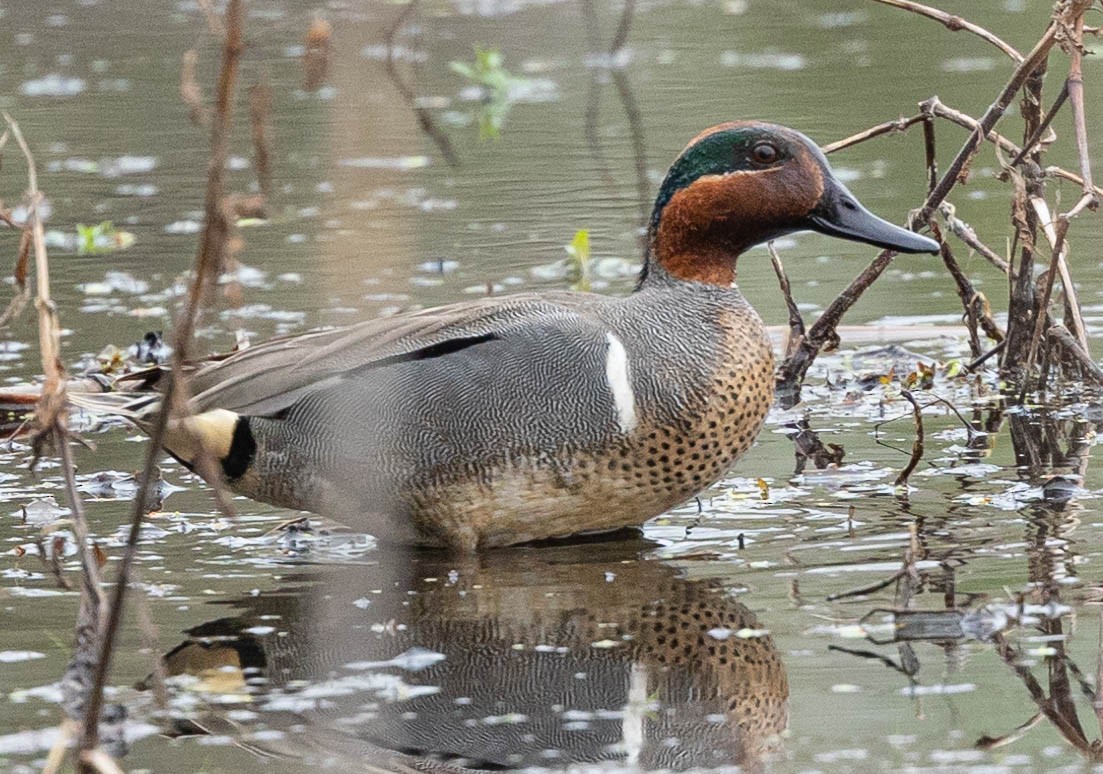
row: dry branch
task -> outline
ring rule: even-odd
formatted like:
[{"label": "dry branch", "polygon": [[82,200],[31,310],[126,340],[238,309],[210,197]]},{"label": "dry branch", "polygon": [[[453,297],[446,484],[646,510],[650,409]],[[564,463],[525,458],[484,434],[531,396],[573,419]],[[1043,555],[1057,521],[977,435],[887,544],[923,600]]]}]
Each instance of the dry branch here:
[{"label": "dry branch", "polygon": [[190,121],[197,126],[204,126],[209,120],[209,109],[204,101],[201,88],[198,81],[197,72],[198,53],[196,49],[189,49],[182,55],[181,66],[180,97],[187,107]]},{"label": "dry branch", "polygon": [[[932,97],[929,101],[936,116],[950,121],[975,132],[979,125],[978,120],[939,101],[937,97]],[[1025,155],[1022,148],[1012,141],[993,131],[989,131],[986,135],[987,140],[1008,153],[1015,155],[1021,164],[1020,155]],[[1048,166],[1043,170],[1047,176],[1056,177],[1071,181],[1080,186],[1085,184],[1084,178],[1068,170],[1055,166]],[[1093,189],[1097,195],[1103,196],[1103,189],[1095,185]],[[1017,163],[1009,166],[1018,166]]]},{"label": "dry branch", "polygon": [[23,236],[20,259],[17,265],[17,282],[25,284],[29,256],[33,250],[35,267],[40,355],[46,380],[35,410],[35,462],[44,443],[52,442],[59,452],[66,494],[71,508],[71,521],[82,567],[82,586],[75,630],[76,650],[70,666],[77,683],[83,685],[88,679],[86,666],[90,663],[102,632],[104,605],[100,565],[93,551],[82,501],[77,491],[74,466],[70,451],[65,406],[65,374],[60,355],[60,324],[50,290],[49,265],[44,236],[44,228],[39,210],[43,197],[38,187],[35,161],[17,123],[6,112],[3,117],[26,162],[29,200],[27,227]]},{"label": "dry branch", "polygon": [[[929,120],[932,115],[951,120],[970,129],[970,135],[945,171],[931,189],[922,206],[909,217],[909,227],[914,228],[930,223],[932,215],[939,209],[952,189],[962,181],[983,139],[1019,156],[1021,149],[993,131],[995,124],[1003,117],[1015,96],[1026,84],[1035,103],[1048,56],[1053,47],[1065,39],[1069,20],[1080,18],[1091,4],[1091,0],[1072,0],[1061,7],[1062,13],[1050,21],[1044,33],[1026,56],[1022,58],[996,99],[978,120],[946,107],[935,96],[922,103],[920,116],[880,125],[828,147],[833,150],[855,144],[898,128],[902,129],[924,120],[928,145],[933,141]],[[809,367],[822,348],[837,339],[836,328],[842,318],[862,294],[886,269],[894,256],[893,251],[882,251],[838,296],[810,328],[797,350],[779,368],[777,394],[783,406],[792,406],[799,401],[800,386]],[[1021,266],[1018,275],[1009,270],[1019,288],[1013,296],[1012,308],[1022,303],[1025,290],[1034,280]],[[917,3],[894,0],[885,3],[929,16],[935,11]],[[1102,193],[1083,172],[1079,179],[1086,192]],[[1042,134],[1041,115],[1028,128],[1028,138]],[[1019,350],[1018,336],[1012,336],[1004,354],[1014,354]],[[1024,222],[1020,235],[1033,231],[1030,222]],[[1075,176],[1062,169],[1057,175],[1071,179]],[[984,252],[990,260],[997,257],[992,250]],[[928,148],[929,168],[933,167],[933,158]]]},{"label": "dry branch", "polygon": [[954,205],[948,202],[943,202],[939,208],[939,212],[947,229],[960,240],[987,260],[1005,275],[1010,273],[1010,264],[989,247],[979,240],[974,229],[963,220],[957,217]]},{"label": "dry branch", "polygon": [[[1064,237],[1070,222],[1067,215],[1058,216],[1056,224],[1046,201],[1040,197],[1031,197],[1030,203],[1037,217],[1039,226],[1050,245],[1052,258],[1050,271],[1056,270],[1060,277],[1065,298],[1065,309],[1064,324],[1075,336],[1085,351],[1089,350],[1085,324],[1082,317],[1076,289],[1068,265],[1068,245]],[[1049,293],[1046,293],[1046,302],[1041,305],[1041,309],[1048,309]]]},{"label": "dry branch", "polygon": [[1070,67],[1066,88],[1072,109],[1074,125],[1074,134],[1077,147],[1080,172],[1083,179],[1081,199],[1066,216],[1072,218],[1084,208],[1097,209],[1099,200],[1092,183],[1091,163],[1089,155],[1084,100],[1084,89],[1082,68],[1084,19],[1082,12],[1073,17],[1072,39],[1067,45],[1070,55]]}]

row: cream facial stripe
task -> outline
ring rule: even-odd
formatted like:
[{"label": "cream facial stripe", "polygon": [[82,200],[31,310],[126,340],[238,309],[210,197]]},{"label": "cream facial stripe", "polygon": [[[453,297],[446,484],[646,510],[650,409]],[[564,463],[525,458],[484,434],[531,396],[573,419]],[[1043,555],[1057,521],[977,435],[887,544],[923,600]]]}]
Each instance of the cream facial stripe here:
[{"label": "cream facial stripe", "polygon": [[606,378],[612,394],[616,415],[621,432],[630,433],[636,426],[637,422],[635,400],[631,384],[627,353],[620,339],[613,332],[607,332],[606,337],[608,344],[606,364]]}]

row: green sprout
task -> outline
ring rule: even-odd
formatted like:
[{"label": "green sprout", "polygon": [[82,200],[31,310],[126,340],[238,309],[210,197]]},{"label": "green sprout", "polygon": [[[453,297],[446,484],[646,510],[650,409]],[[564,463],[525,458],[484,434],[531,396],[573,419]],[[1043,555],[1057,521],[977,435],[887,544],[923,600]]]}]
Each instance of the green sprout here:
[{"label": "green sprout", "polygon": [[89,226],[78,223],[75,227],[77,232],[76,239],[76,246],[78,254],[94,254],[110,252],[130,247],[136,239],[132,233],[116,229],[111,221],[105,221],[95,225]]},{"label": "green sprout", "polygon": [[567,264],[572,280],[571,289],[578,291],[588,291],[592,288],[590,283],[591,267],[591,255],[590,238],[588,230],[583,229],[577,231],[569,244],[565,246],[568,257]]},{"label": "green sprout", "polygon": [[511,105],[511,93],[518,84],[524,83],[525,79],[513,75],[503,67],[503,56],[498,49],[474,46],[475,58],[473,63],[450,61],[449,68],[480,88],[483,94],[483,105],[479,115],[479,135],[481,140],[498,139]]}]

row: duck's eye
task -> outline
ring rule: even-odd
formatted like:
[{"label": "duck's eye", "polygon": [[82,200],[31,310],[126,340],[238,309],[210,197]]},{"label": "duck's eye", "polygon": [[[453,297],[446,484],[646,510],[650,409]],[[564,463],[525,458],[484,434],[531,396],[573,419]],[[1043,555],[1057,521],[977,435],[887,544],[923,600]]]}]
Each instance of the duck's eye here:
[{"label": "duck's eye", "polygon": [[752,158],[755,163],[766,165],[774,163],[779,158],[780,153],[774,145],[766,142],[762,142],[753,147],[751,153]]}]

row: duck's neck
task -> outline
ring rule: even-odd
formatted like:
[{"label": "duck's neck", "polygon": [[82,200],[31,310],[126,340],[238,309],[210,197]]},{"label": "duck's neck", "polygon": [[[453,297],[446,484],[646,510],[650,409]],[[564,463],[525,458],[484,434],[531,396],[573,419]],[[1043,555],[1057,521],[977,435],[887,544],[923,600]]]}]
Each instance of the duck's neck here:
[{"label": "duck's neck", "polygon": [[725,178],[699,180],[689,187],[674,190],[665,182],[655,203],[648,229],[646,257],[636,288],[641,289],[656,281],[693,282],[730,288],[736,280],[736,262],[739,255],[748,248],[768,237],[755,227],[756,218],[747,216],[745,204],[750,197],[741,188]]},{"label": "duck's neck", "polygon": [[693,282],[728,288],[733,287],[737,276],[736,265],[737,257],[742,251],[742,246],[715,239],[712,235],[699,233],[691,228],[680,229],[672,228],[669,220],[659,229],[659,223],[653,220],[648,232],[646,253],[637,284],[637,290],[659,283],[680,282]]}]

